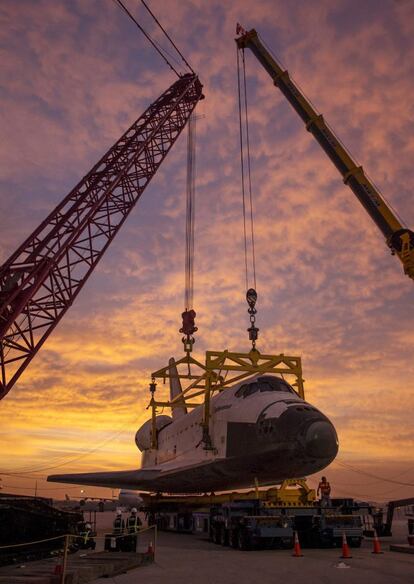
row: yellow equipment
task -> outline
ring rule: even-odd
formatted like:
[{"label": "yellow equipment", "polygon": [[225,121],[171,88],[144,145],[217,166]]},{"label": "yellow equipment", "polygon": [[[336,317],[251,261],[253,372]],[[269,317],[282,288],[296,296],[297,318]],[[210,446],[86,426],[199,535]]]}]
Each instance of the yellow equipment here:
[{"label": "yellow equipment", "polygon": [[241,35],[235,40],[239,49],[249,48],[253,53],[273,80],[274,85],[278,87],[297,113],[305,123],[307,129],[314,137],[342,175],[344,183],[350,187],[385,237],[392,254],[398,256],[403,265],[404,271],[410,278],[414,279],[414,233],[403,226],[377,189],[366,175],[362,167],[357,165],[349,153],[326,123],[322,115],[317,112],[290,77],[288,71],[282,67],[264,46],[255,30],[246,31],[238,24],[236,33]]},{"label": "yellow equipment", "polygon": [[303,477],[299,479],[287,479],[278,486],[264,490],[239,492],[215,493],[195,495],[170,495],[141,493],[145,506],[149,507],[154,505],[178,503],[184,505],[192,506],[215,505],[237,501],[245,501],[258,500],[262,502],[264,508],[281,507],[288,507],[292,508],[299,507],[316,507],[316,497],[315,490],[310,488]]},{"label": "yellow equipment", "polygon": [[[292,385],[300,397],[304,400],[304,393],[301,361],[300,357],[287,356],[283,354],[275,355],[264,355],[254,348],[248,353],[239,353],[227,351],[206,351],[205,363],[200,362],[191,356],[190,350],[187,351],[184,357],[175,362],[174,370],[170,365],[152,373],[152,383],[150,384],[151,398],[149,405],[152,411],[152,425],[151,438],[152,448],[157,448],[157,434],[156,423],[157,407],[164,408],[185,407],[189,409],[203,405],[203,440],[205,448],[212,449],[209,430],[210,410],[210,399],[217,392],[221,392],[238,381],[256,374],[274,373],[282,376],[286,375],[295,377]],[[162,379],[164,382],[172,377],[178,377],[180,381],[186,380],[190,383],[176,396],[172,399],[167,401],[159,401],[155,399],[156,379]],[[185,368],[184,373],[179,371],[180,366]]]}]

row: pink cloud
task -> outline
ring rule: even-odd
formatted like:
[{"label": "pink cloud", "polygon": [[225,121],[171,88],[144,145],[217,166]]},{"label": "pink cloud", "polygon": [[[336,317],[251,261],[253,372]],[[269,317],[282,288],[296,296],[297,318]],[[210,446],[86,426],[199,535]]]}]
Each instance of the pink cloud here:
[{"label": "pink cloud", "polygon": [[[389,477],[398,463],[403,467],[413,442],[407,411],[412,410],[412,286],[395,258],[390,257],[381,235],[254,57],[247,54],[255,207],[259,303],[260,349],[303,354],[308,399],[330,415],[339,430],[342,459]],[[196,347],[198,354],[207,348],[248,349],[244,287],[234,31],[236,21],[258,28],[324,116],[410,224],[414,224],[410,186],[413,182],[412,73],[414,50],[411,3],[393,3],[369,14],[357,3],[313,2],[309,4],[261,1],[252,15],[251,2],[169,2],[162,6],[163,21],[200,75],[207,99],[199,104],[197,183],[196,254],[196,306],[200,330]],[[139,463],[132,432],[145,419],[148,375],[181,349],[179,329],[183,290],[185,175],[186,144],[181,137],[78,300],[6,400],[0,404],[6,421],[2,435],[2,468],[27,466],[27,458],[40,468],[47,460],[84,451],[127,423],[127,432],[72,466],[71,470],[94,468],[132,467]],[[43,2],[2,2],[1,18],[3,90],[0,96],[2,111],[0,226],[0,259],[5,259],[96,160],[174,79],[112,2]],[[338,465],[330,470],[340,481],[358,484],[351,472]],[[362,25],[349,30],[344,14],[348,9]],[[391,438],[378,446],[378,431]],[[162,5],[154,0],[151,6],[160,15]],[[387,484],[378,485],[378,496],[386,492]],[[161,40],[150,21],[147,28]]]}]

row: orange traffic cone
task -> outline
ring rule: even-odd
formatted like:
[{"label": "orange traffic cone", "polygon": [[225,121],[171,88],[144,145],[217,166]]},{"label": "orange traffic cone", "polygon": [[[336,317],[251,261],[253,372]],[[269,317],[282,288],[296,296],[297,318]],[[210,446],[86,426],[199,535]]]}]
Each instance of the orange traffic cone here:
[{"label": "orange traffic cone", "polygon": [[380,542],[375,529],[374,530],[373,551],[371,552],[374,554],[383,554],[383,552],[381,550]]},{"label": "orange traffic cone", "polygon": [[295,532],[294,541],[294,550],[293,557],[303,557],[303,554],[302,554],[298,536],[298,534],[299,533]]},{"label": "orange traffic cone", "polygon": [[154,555],[154,550],[152,541],[150,541],[148,546],[147,553],[147,554],[152,555]]},{"label": "orange traffic cone", "polygon": [[349,547],[347,541],[345,532],[343,532],[342,541],[342,554],[341,558],[345,559],[349,559],[352,558]]}]

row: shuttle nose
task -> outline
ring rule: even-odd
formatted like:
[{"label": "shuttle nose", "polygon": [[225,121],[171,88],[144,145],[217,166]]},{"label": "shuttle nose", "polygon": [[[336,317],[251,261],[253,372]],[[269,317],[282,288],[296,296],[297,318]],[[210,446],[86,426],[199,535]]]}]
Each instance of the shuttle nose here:
[{"label": "shuttle nose", "polygon": [[305,436],[305,444],[306,452],[311,456],[315,458],[334,458],[338,451],[338,440],[336,432],[332,424],[327,421],[315,421],[307,428]]}]

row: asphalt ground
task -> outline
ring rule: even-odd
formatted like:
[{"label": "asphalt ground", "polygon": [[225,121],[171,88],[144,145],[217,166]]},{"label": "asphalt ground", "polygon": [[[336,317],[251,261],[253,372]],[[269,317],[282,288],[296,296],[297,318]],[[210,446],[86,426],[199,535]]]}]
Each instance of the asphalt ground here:
[{"label": "asphalt ground", "polygon": [[[383,555],[372,555],[372,540],[365,540],[360,549],[351,549],[352,559],[341,560],[341,549],[304,549],[302,558],[292,557],[292,550],[266,550],[242,552],[226,547],[218,546],[204,539],[191,535],[159,532],[156,551],[155,563],[106,580],[113,584],[135,584],[142,582],[149,584],[271,584],[290,582],[296,584],[343,584],[414,584],[414,555],[405,554],[389,551],[389,543],[406,543],[406,522],[400,521],[394,524],[394,537],[382,540]],[[99,584],[102,580],[97,580],[92,584]]]}]

